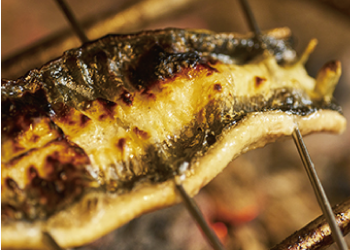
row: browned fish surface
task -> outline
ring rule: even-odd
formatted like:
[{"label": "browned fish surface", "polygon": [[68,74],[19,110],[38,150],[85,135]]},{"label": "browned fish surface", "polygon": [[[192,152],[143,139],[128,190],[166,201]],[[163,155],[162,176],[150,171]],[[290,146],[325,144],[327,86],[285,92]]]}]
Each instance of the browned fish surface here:
[{"label": "browned fish surface", "polygon": [[60,58],[45,65],[39,70],[33,70],[25,77],[14,81],[2,80],[2,246],[12,248],[30,247],[35,248],[43,247],[41,231],[48,231],[62,247],[77,246],[95,239],[143,213],[171,205],[179,201],[174,188],[173,177],[179,175],[188,192],[192,195],[213,178],[234,158],[247,151],[262,146],[280,137],[290,135],[297,122],[303,134],[322,131],[341,133],[345,127],[345,120],[338,105],[333,102],[332,93],[340,75],[340,63],[336,61],[328,63],[321,70],[316,80],[308,76],[303,66],[316,41],[311,42],[301,60],[297,59],[289,41],[290,31],[285,28],[270,31],[263,36],[263,44],[251,37],[234,34],[218,34],[207,31],[199,31],[171,29],[120,36],[109,36],[67,52]]}]

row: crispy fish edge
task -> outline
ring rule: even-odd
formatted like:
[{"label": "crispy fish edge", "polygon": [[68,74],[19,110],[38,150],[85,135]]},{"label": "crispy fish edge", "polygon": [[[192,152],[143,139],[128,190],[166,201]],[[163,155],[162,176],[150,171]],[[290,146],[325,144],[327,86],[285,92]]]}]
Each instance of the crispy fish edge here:
[{"label": "crispy fish edge", "polygon": [[[143,214],[181,202],[181,198],[177,192],[173,179],[159,184],[143,184],[137,187],[129,193],[122,195],[115,195],[98,192],[86,194],[81,201],[75,204],[68,210],[62,211],[54,215],[47,221],[37,221],[33,223],[19,222],[2,225],[1,244],[3,248],[10,249],[26,248],[35,249],[45,249],[42,232],[49,232],[62,248],[80,246],[93,241],[133,219]],[[192,196],[198,193],[200,189],[221,172],[227,165],[231,161],[247,151],[262,147],[283,137],[290,136],[297,123],[302,135],[318,132],[342,133],[347,125],[344,117],[336,111],[326,110],[319,110],[306,116],[292,115],[279,111],[257,112],[247,115],[237,126],[230,128],[204,156],[199,158],[195,164],[191,173],[183,179],[183,185],[187,192]],[[88,210],[83,204],[92,199],[96,200],[94,208]]]}]

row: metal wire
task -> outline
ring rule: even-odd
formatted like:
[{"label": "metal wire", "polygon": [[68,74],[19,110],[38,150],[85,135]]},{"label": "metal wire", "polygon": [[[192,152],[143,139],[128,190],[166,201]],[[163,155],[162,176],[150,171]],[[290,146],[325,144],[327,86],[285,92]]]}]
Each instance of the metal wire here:
[{"label": "metal wire", "polygon": [[46,246],[50,248],[48,249],[55,250],[63,250],[53,238],[48,232],[44,232],[42,233],[43,235],[43,241]]},{"label": "metal wire", "polygon": [[[224,250],[224,249],[220,241],[217,237],[215,233],[211,230],[209,226],[205,220],[199,208],[193,199],[188,195],[183,187],[180,183],[177,183],[176,186],[184,202],[186,207],[190,213],[197,222],[198,223],[209,242],[215,250]],[[66,2],[63,0],[55,0],[61,8],[76,33],[79,37],[82,43],[88,42],[89,41],[83,30],[77,21]],[[51,246],[52,249],[57,250],[61,249],[53,238],[48,233],[44,232],[43,234],[45,237],[47,244]]]},{"label": "metal wire", "polygon": [[262,34],[261,33],[260,29],[256,21],[252,11],[247,1],[245,0],[240,0],[241,4],[245,14],[246,18],[251,30],[254,32],[257,37],[258,37]]},{"label": "metal wire", "polygon": [[[332,231],[332,237],[337,244],[340,250],[344,250],[348,249],[339,227],[337,224],[331,207],[315,169],[298,128],[296,127],[292,135],[305,168],[317,198],[319,204],[329,224]],[[215,233],[210,228],[203,216],[198,206],[195,202],[186,192],[181,183],[176,182],[176,187],[182,198],[186,207],[192,216],[200,226],[208,241],[215,250],[224,250],[223,246]],[[89,40],[70,9],[64,0],[56,0],[57,3],[66,16],[73,29],[83,44]],[[240,0],[241,3],[247,18],[250,27],[254,32],[258,38],[261,34],[261,33],[247,0]],[[50,249],[57,250],[62,250],[62,249],[48,232],[43,232],[43,241]]]},{"label": "metal wire", "polygon": [[305,145],[299,130],[297,126],[292,135],[294,141],[307,173],[315,193],[318,203],[322,210],[331,229],[333,238],[336,243],[341,250],[347,250],[348,248],[340,229],[337,224],[335,217],[329,202],[322,185],[310,156]]},{"label": "metal wire", "polygon": [[[129,33],[144,29],[147,24],[151,24],[157,21],[171,17],[177,17],[185,14],[191,11],[199,0],[144,0],[136,3],[133,1],[128,2],[124,8],[119,9],[113,14],[105,12],[102,19],[99,15],[85,20],[84,25],[80,24],[84,29],[86,36],[92,40],[97,39],[109,33]],[[1,67],[2,78],[16,79],[30,70],[41,66],[51,60],[60,56],[65,51],[79,46],[79,40],[72,31],[64,29],[41,40],[25,49],[2,60]]]},{"label": "metal wire", "polygon": [[84,31],[81,26],[76,19],[73,13],[68,5],[65,1],[66,0],[56,0],[57,5],[58,4],[62,11],[65,15],[73,29],[83,44],[89,41]]},{"label": "metal wire", "polygon": [[[333,233],[332,234],[333,239],[341,250],[347,250],[348,248],[339,227],[338,226],[334,215],[329,202],[327,198],[322,185],[319,179],[314,166],[309,155],[299,130],[297,126],[292,135],[305,168],[313,188],[319,204]],[[262,34],[260,30],[250,7],[247,0],[240,0],[242,6],[248,22],[251,29],[255,34],[258,40]]]},{"label": "metal wire", "polygon": [[177,182],[176,181],[176,186],[182,198],[187,209],[190,213],[191,215],[196,221],[201,228],[211,246],[216,250],[224,250],[224,248],[222,244],[215,233],[211,230],[198,206],[195,202],[186,192],[181,183]]}]

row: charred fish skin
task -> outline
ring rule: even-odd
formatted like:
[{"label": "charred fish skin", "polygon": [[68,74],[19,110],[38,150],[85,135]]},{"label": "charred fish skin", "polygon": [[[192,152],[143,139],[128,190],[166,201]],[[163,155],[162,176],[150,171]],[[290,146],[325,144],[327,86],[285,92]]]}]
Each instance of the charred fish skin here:
[{"label": "charred fish skin", "polygon": [[[26,76],[15,81],[2,80],[2,184],[2,215],[4,226],[21,221],[36,224],[45,221],[83,201],[85,211],[97,209],[95,199],[84,199],[95,193],[102,196],[127,194],[144,186],[167,183],[176,175],[195,175],[195,167],[203,156],[208,155],[232,129],[246,123],[256,114],[274,112],[287,115],[308,116],[325,109],[340,114],[342,109],[329,97],[330,87],[322,87],[330,72],[338,78],[340,63],[334,63],[332,67],[326,67],[320,74],[321,85],[308,78],[298,62],[292,49],[290,36],[286,29],[275,30],[263,36],[264,46],[255,38],[228,33],[218,34],[207,31],[168,29],[131,35],[109,36],[66,52],[63,56],[45,65],[41,69],[30,71]],[[281,73],[281,77],[292,76],[285,83],[278,80],[271,68]],[[330,131],[341,131],[345,121],[340,121],[339,129],[329,128]],[[161,207],[175,202],[171,200],[155,206]],[[292,85],[303,81],[307,82],[306,86]],[[323,127],[313,129],[319,131]]]},{"label": "charred fish skin", "polygon": [[[26,131],[40,120],[48,123],[48,131],[52,137],[40,143],[39,135],[32,134],[30,140],[34,146],[30,150],[55,140],[69,140],[70,134],[65,134],[58,123],[84,128],[93,119],[85,113],[95,100],[102,106],[97,119],[104,120],[107,115],[113,117],[114,108],[119,105],[132,106],[136,91],[148,99],[156,98],[155,94],[149,92],[155,85],[176,77],[176,75],[188,69],[205,70],[208,75],[218,71],[213,67],[222,55],[226,56],[236,64],[243,64],[261,55],[265,50],[255,38],[240,38],[230,34],[214,34],[210,32],[198,32],[173,29],[151,32],[144,32],[134,35],[109,36],[87,44],[80,48],[65,52],[64,56],[44,66],[39,70],[33,70],[25,77],[16,81],[2,81],[2,129],[3,141],[11,141]],[[117,187],[130,189],[142,177],[158,183],[171,178],[175,173],[179,173],[178,169],[182,162],[188,162],[199,153],[204,154],[222,132],[240,121],[247,113],[274,110],[279,110],[300,115],[306,115],[318,109],[325,108],[341,111],[340,107],[333,103],[312,103],[301,94],[287,89],[280,89],[268,100],[262,95],[251,96],[245,100],[238,98],[231,99],[232,107],[220,102],[200,111],[190,128],[182,132],[178,139],[173,138],[165,142],[147,146],[147,154],[140,159],[140,163],[130,162],[130,164],[144,165],[141,174],[133,173],[133,167],[129,167],[131,172],[120,176]],[[277,39],[267,36],[265,44],[281,64],[283,60],[283,53],[289,53],[291,46],[291,38]],[[12,153],[5,160],[5,165],[13,166],[15,161],[13,155],[20,158],[28,154],[28,149],[17,147],[15,142]],[[135,126],[134,131],[137,136],[147,140],[149,135]],[[117,146],[122,152],[126,143],[123,138],[118,140]],[[209,127],[203,127],[202,120],[213,120]],[[267,79],[255,77],[257,87]],[[213,91],[220,92],[222,88],[220,84],[216,84]],[[161,155],[153,152],[167,151]],[[155,167],[144,167],[148,163]],[[30,173],[34,171],[32,167],[28,167]],[[25,218],[32,218],[25,212]],[[92,164],[88,160],[84,166]],[[193,136],[185,136],[186,133]]]},{"label": "charred fish skin", "polygon": [[[292,40],[290,36],[279,38],[265,35],[263,44],[255,38],[248,36],[242,36],[230,33],[224,33],[218,34],[207,31],[200,32],[177,29],[167,29],[155,31],[148,31],[130,35],[110,35],[95,41],[87,43],[80,48],[67,51],[62,58],[47,64],[41,68],[39,72],[34,70],[27,75],[27,81],[32,82],[36,77],[39,82],[47,82],[49,89],[54,86],[67,85],[70,79],[74,79],[77,86],[82,85],[81,94],[86,98],[108,97],[105,90],[109,87],[116,88],[114,82],[108,83],[108,75],[112,74],[112,77],[120,77],[128,91],[139,90],[146,87],[161,78],[171,77],[179,68],[197,64],[199,59],[206,60],[213,56],[224,55],[238,64],[243,64],[263,53],[267,47],[279,62],[283,62],[287,54],[293,53],[292,46]],[[12,90],[8,81],[8,87],[3,88],[4,93],[12,95],[18,92],[14,85]],[[86,68],[90,68],[93,72],[89,79],[83,78]],[[147,71],[149,66],[142,63],[143,58],[147,58],[152,71]],[[88,88],[92,88],[93,93],[89,95],[83,92]],[[289,58],[289,62],[295,58]],[[139,81],[145,83],[139,85]],[[63,79],[60,84],[59,79]]]},{"label": "charred fish skin", "polygon": [[[32,70],[24,77],[16,81],[2,80],[2,95],[3,99],[2,118],[2,133],[5,138],[13,138],[21,131],[25,130],[31,123],[31,119],[38,117],[55,117],[64,119],[71,106],[81,111],[89,106],[91,101],[100,100],[107,113],[120,100],[130,107],[135,92],[139,92],[152,99],[154,94],[148,93],[150,88],[160,80],[164,81],[170,78],[174,78],[182,69],[200,67],[206,68],[210,71],[217,71],[209,65],[218,60],[212,57],[223,55],[227,58],[236,62],[242,63],[263,53],[263,48],[251,37],[241,38],[231,34],[215,34],[208,32],[199,32],[174,29],[153,32],[144,32],[133,35],[109,36],[87,44],[80,48],[66,52],[63,57],[49,63],[38,70]],[[281,54],[291,51],[289,37],[280,40],[267,37],[272,51],[281,59]],[[21,124],[15,127],[16,116],[25,114],[28,119]],[[81,127],[90,120],[87,116],[81,115]]]}]

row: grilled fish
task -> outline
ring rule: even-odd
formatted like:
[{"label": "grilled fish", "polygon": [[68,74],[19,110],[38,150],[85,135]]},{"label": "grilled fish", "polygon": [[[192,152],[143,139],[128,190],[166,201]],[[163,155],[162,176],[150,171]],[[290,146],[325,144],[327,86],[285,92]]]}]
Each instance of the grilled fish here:
[{"label": "grilled fish", "polygon": [[320,71],[316,79],[309,77],[303,65],[317,43],[313,40],[299,59],[292,47],[291,34],[289,28],[280,28],[265,32],[259,39],[251,34],[215,33],[204,30],[192,30],[170,29],[143,32],[129,35],[110,35],[66,52],[60,57],[16,80],[2,80],[2,212],[2,248],[44,248],[42,232],[49,232],[61,247],[73,247],[88,243],[144,213],[175,204],[181,200],[175,190],[174,177],[179,178],[188,193],[194,195],[223,169],[231,160],[248,151],[265,145],[281,137],[290,136],[297,123],[302,134],[325,131],[339,133],[345,129],[346,122],[339,107],[331,97],[341,73],[340,61],[328,62]]}]

